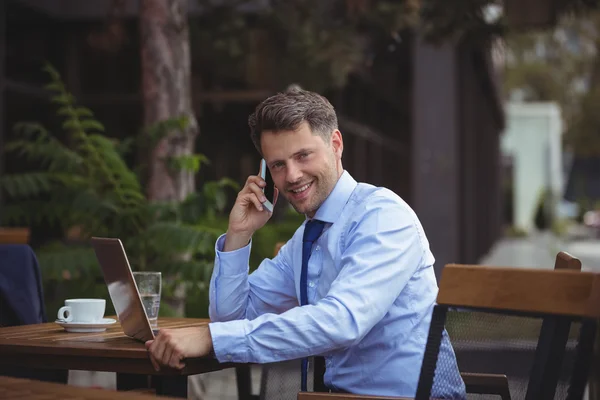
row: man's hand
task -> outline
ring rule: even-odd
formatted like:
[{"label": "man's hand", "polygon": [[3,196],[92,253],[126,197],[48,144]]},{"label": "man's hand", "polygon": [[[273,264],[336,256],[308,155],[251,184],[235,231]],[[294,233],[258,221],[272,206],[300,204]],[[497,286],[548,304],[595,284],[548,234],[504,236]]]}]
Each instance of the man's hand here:
[{"label": "man's hand", "polygon": [[[250,176],[247,180],[245,185],[238,194],[236,201],[230,213],[228,228],[223,250],[226,252],[236,250],[247,245],[255,231],[264,226],[271,217],[272,213],[266,209],[262,204],[266,199],[262,191],[267,183],[259,176]],[[275,205],[278,197],[278,190],[275,189],[273,206]]]},{"label": "man's hand", "polygon": [[186,358],[207,356],[212,351],[213,347],[210,331],[208,326],[201,326],[176,329],[160,329],[158,334],[154,340],[150,340],[145,343],[147,349],[148,349],[153,366],[158,371],[161,365],[181,369],[185,367],[183,360]]}]

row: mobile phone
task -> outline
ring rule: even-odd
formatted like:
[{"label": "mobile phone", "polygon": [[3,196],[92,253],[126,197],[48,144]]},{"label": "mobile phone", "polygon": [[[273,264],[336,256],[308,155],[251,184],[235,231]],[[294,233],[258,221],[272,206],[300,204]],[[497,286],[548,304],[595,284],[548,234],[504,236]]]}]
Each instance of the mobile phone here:
[{"label": "mobile phone", "polygon": [[271,212],[273,212],[275,191],[275,186],[269,170],[264,159],[262,159],[260,166],[260,175],[263,180],[265,180],[266,184],[263,190],[264,195],[267,201],[263,202],[263,206]]}]

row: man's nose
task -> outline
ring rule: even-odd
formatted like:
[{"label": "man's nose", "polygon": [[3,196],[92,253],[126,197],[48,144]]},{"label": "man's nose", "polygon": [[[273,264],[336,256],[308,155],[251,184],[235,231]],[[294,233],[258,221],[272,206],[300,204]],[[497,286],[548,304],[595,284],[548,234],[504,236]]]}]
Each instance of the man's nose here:
[{"label": "man's nose", "polygon": [[287,168],[286,180],[290,183],[292,184],[298,182],[302,177],[302,173],[300,169],[295,165],[292,163],[290,163]]}]

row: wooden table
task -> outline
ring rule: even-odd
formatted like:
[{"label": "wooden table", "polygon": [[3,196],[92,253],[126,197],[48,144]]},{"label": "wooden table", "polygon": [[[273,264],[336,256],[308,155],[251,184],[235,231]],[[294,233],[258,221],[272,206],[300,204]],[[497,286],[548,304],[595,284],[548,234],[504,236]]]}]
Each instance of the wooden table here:
[{"label": "wooden table", "polygon": [[[110,390],[87,388],[72,386],[27,379],[20,379],[0,376],[0,399],[7,400],[21,400],[25,399],[30,400],[106,400],[110,399],[125,400],[156,400],[156,396],[138,393],[120,393]],[[161,399],[169,399],[169,397],[161,397]]]},{"label": "wooden table", "polygon": [[[157,372],[153,367],[144,344],[128,337],[124,334],[118,322],[102,333],[69,333],[56,323],[50,323],[0,328],[0,365],[16,366],[62,370],[83,370],[117,372],[117,388],[122,391],[148,386],[148,376],[152,376],[152,384],[156,389],[157,394],[179,397],[187,397],[187,376],[238,366],[232,363],[219,363],[215,358],[201,358],[187,359],[183,370],[164,368]],[[176,318],[160,318],[158,324],[159,328],[173,328],[205,325],[209,321],[204,319]]]}]

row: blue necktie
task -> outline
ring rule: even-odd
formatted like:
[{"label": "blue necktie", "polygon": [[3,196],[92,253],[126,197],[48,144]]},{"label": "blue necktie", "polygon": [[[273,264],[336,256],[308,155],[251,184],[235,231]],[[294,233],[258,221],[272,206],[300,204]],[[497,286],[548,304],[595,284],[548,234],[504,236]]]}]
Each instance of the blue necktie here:
[{"label": "blue necktie", "polygon": [[[313,243],[318,239],[322,232],[325,224],[323,221],[315,220],[311,220],[306,223],[303,239],[302,264],[300,282],[300,290],[301,306],[308,305],[307,282],[307,275],[308,263],[311,253]],[[301,391],[307,391],[308,358],[304,358],[302,361],[301,380]]]}]

